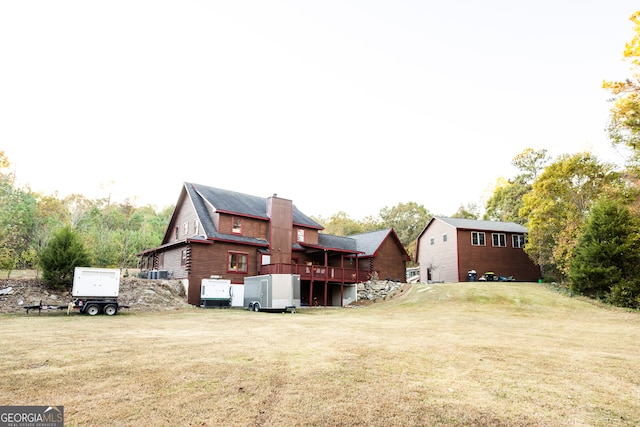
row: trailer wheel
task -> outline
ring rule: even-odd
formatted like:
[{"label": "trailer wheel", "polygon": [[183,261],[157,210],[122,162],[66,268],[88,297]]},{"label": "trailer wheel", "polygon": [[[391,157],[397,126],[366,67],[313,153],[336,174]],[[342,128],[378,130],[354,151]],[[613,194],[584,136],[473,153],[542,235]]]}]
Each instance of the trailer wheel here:
[{"label": "trailer wheel", "polygon": [[249,311],[253,311],[253,302],[250,302],[248,306],[248,309]]},{"label": "trailer wheel", "polygon": [[116,314],[118,310],[115,304],[107,304],[103,309],[103,311],[106,315],[111,316]]},{"label": "trailer wheel", "polygon": [[93,316],[97,315],[100,311],[100,309],[98,305],[94,304],[91,304],[87,306],[85,310],[85,313],[91,316]]},{"label": "trailer wheel", "polygon": [[253,311],[258,312],[259,312],[260,308],[260,304],[257,302],[255,302],[253,306]]}]

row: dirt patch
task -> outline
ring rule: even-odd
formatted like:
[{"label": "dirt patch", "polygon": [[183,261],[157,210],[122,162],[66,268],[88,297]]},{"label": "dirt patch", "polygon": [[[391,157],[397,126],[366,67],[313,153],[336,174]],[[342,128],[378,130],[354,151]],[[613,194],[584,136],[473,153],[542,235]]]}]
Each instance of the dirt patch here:
[{"label": "dirt patch", "polygon": [[[187,309],[191,307],[187,302],[184,288],[180,280],[151,280],[129,277],[123,277],[121,281],[118,302],[122,305],[128,305],[130,311],[161,311]],[[0,313],[25,312],[25,307],[40,304],[53,307],[66,306],[72,299],[70,292],[62,292],[49,289],[39,279],[2,279],[0,283]]]}]

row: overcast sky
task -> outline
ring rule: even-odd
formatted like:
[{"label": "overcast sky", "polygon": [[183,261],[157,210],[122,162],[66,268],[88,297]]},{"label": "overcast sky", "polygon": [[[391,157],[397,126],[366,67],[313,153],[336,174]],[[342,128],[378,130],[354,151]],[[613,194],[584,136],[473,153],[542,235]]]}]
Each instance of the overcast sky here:
[{"label": "overcast sky", "polygon": [[73,193],[163,207],[175,203],[185,181],[266,197],[274,193],[293,201],[305,214],[327,217],[342,210],[356,220],[401,203],[416,202],[436,214],[452,215],[461,204],[483,203],[498,178],[514,176],[511,159],[526,148],[547,149],[552,156],[590,150],[605,160],[620,161],[604,133],[610,104],[601,82],[629,77],[630,66],[621,59],[624,45],[633,35],[629,17],[639,6],[628,0],[590,0],[330,1],[46,1],[3,1],[0,5],[0,149],[5,151],[21,185],[29,185],[33,191],[64,196]]}]

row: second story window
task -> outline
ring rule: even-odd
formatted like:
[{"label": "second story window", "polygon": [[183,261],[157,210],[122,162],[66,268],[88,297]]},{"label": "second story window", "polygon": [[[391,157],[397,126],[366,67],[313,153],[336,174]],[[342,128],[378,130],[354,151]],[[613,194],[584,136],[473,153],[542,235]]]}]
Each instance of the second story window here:
[{"label": "second story window", "polygon": [[503,233],[493,233],[492,236],[492,242],[494,247],[506,247],[506,235]]},{"label": "second story window", "polygon": [[443,234],[442,239],[443,242],[447,242],[447,234]]},{"label": "second story window", "polygon": [[303,229],[297,229],[297,242],[304,242],[305,238],[305,230]]},{"label": "second story window", "polygon": [[512,242],[513,248],[523,248],[525,243],[525,240],[524,235],[513,235],[512,238]]},{"label": "second story window", "polygon": [[183,225],[184,231],[185,238],[189,233],[189,222],[185,222]]},{"label": "second story window", "polygon": [[232,233],[235,234],[242,234],[242,222],[241,218],[235,217],[233,218],[232,219]]},{"label": "second story window", "polygon": [[178,240],[179,238],[179,227],[175,227],[175,239]]},{"label": "second story window", "polygon": [[475,246],[485,246],[485,233],[483,232],[473,232],[471,233],[472,245]]},{"label": "second story window", "polygon": [[193,226],[194,224],[194,233],[196,236],[199,232],[199,223],[197,219],[194,219]]}]

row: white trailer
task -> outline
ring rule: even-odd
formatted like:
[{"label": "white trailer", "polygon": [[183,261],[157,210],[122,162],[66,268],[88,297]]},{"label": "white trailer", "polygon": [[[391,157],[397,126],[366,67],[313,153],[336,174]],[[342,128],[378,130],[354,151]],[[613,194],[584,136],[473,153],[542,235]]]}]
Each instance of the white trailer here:
[{"label": "white trailer", "polygon": [[81,313],[93,316],[102,312],[107,315],[115,315],[120,308],[126,308],[126,306],[119,305],[117,299],[119,292],[121,274],[120,269],[102,268],[76,267],[74,271],[74,278],[72,290],[73,304],[73,309],[78,309]]},{"label": "white trailer", "polygon": [[251,311],[279,311],[284,312],[288,310],[294,313],[296,308],[300,307],[300,276],[291,274],[271,274],[267,275],[244,277],[244,306]]}]

